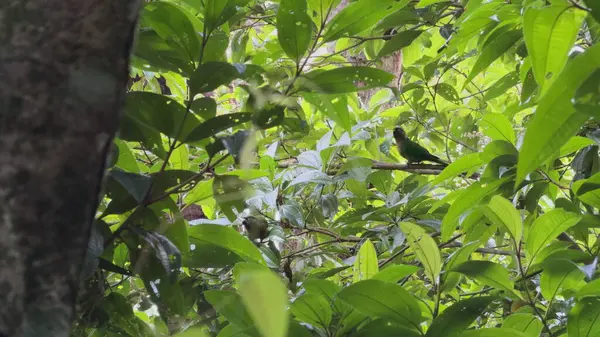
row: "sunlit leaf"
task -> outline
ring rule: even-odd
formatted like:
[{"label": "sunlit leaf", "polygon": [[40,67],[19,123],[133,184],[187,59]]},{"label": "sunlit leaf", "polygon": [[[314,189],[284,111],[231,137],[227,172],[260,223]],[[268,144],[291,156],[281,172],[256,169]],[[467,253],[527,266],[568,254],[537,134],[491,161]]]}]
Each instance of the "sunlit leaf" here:
[{"label": "sunlit leaf", "polygon": [[236,280],[241,298],[241,299],[262,337],[283,337],[287,336],[288,322],[289,317],[286,308],[288,304],[287,294],[287,290],[280,278],[270,270],[262,269],[254,269],[241,273]]},{"label": "sunlit leaf", "polygon": [[542,93],[546,91],[557,77],[567,61],[569,52],[577,38],[577,34],[585,16],[583,12],[567,5],[556,5],[539,8],[529,7],[525,12],[523,18],[523,31],[528,51],[531,58],[535,78],[539,85],[542,89]]},{"label": "sunlit leaf", "polygon": [[439,316],[434,319],[425,336],[426,337],[448,337],[461,336],[461,334],[476,318],[482,314],[491,302],[499,299],[498,297],[488,296],[484,296],[482,297],[475,297],[462,300],[445,309]]},{"label": "sunlit leaf", "polygon": [[510,279],[507,269],[501,265],[493,262],[480,260],[471,260],[463,263],[453,268],[453,271],[459,272],[484,284],[498,289],[507,291],[511,295],[521,299],[521,295],[514,289],[514,284]]},{"label": "sunlit leaf", "polygon": [[306,12],[307,5],[305,0],[281,0],[277,14],[277,30],[279,43],[289,57],[298,62],[308,49],[311,42],[312,32],[312,21]]},{"label": "sunlit leaf", "polygon": [[595,45],[570,61],[541,99],[532,121],[528,124],[519,156],[516,184],[522,182],[526,175],[549,159],[555,152],[559,150],[589,117],[585,114],[577,113],[570,101],[578,87],[587,79],[587,75],[593,72],[600,67],[600,45]]},{"label": "sunlit leaf", "polygon": [[412,223],[403,222],[399,225],[406,236],[408,244],[412,249],[419,260],[423,265],[427,275],[434,283],[438,283],[442,266],[441,255],[436,243],[431,237],[423,228]]},{"label": "sunlit leaf", "polygon": [[[385,86],[393,80],[394,75],[379,69],[362,66],[355,66],[353,67],[347,67],[337,68],[325,71],[315,71],[307,74],[299,79],[300,87],[304,90],[325,93],[346,93],[364,90]],[[357,86],[354,82],[361,81],[365,85]]]},{"label": "sunlit leaf", "polygon": [[353,268],[353,281],[354,283],[371,278],[379,272],[378,262],[377,257],[377,253],[373,245],[370,240],[366,240],[362,245],[357,255]]}]

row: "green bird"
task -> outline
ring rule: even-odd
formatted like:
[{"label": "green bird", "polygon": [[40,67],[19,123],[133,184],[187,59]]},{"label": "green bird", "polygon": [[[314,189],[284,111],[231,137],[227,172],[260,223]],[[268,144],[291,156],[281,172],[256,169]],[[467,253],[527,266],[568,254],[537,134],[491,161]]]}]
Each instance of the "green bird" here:
[{"label": "green bird", "polygon": [[249,216],[245,217],[242,223],[248,234],[248,238],[254,242],[257,238],[261,243],[268,235],[268,223],[264,217],[260,216]]},{"label": "green bird", "polygon": [[438,157],[432,154],[426,149],[417,143],[410,140],[407,136],[404,130],[400,127],[396,127],[393,132],[396,143],[397,148],[402,157],[404,157],[408,162],[408,164],[415,163],[420,163],[424,161],[428,161],[438,163],[444,165],[449,165]]}]

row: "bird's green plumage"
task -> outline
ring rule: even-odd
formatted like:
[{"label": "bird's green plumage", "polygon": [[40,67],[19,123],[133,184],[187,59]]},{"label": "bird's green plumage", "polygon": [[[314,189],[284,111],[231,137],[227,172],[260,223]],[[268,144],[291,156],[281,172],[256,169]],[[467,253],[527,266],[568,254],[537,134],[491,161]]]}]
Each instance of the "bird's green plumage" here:
[{"label": "bird's green plumage", "polygon": [[436,156],[432,155],[429,151],[417,143],[412,141],[407,138],[406,134],[403,129],[398,127],[394,129],[394,136],[398,150],[403,158],[404,157],[409,163],[420,163],[426,161],[438,163],[444,165],[448,165],[446,163]]},{"label": "bird's green plumage", "polygon": [[248,216],[242,221],[242,225],[244,226],[247,231],[249,239],[254,242],[257,238],[260,242],[268,236],[268,223],[264,217],[260,216]]}]

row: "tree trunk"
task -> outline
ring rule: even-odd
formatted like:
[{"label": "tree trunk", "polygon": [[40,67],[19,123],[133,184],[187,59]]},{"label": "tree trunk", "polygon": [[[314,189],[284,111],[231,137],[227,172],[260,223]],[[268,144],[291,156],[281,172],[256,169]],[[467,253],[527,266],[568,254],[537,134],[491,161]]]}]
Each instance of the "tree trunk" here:
[{"label": "tree trunk", "polygon": [[138,0],[1,0],[0,5],[0,336],[69,336],[80,273],[97,204],[107,153],[118,125],[118,116],[123,103],[128,72],[128,64],[139,6]]}]

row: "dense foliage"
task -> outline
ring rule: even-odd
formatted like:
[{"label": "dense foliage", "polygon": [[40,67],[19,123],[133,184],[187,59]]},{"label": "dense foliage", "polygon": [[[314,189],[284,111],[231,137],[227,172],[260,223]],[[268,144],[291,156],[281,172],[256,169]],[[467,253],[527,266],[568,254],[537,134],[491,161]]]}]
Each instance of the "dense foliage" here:
[{"label": "dense foliage", "polygon": [[[600,2],[572,0],[356,0],[168,0],[147,2],[141,15],[125,109],[88,252],[73,336],[502,336],[597,336],[600,328],[600,280],[596,272],[600,200],[599,114],[600,94]],[[405,164],[394,144],[392,129],[399,125],[415,140],[451,165]]]}]

